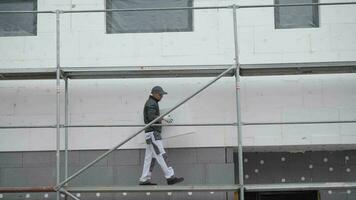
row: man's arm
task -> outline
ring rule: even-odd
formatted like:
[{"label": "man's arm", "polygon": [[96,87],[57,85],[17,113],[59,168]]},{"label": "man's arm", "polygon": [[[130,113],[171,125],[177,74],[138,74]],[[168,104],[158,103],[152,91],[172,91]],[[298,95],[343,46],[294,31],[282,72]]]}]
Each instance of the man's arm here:
[{"label": "man's arm", "polygon": [[[159,116],[156,114],[157,108],[155,105],[151,104],[152,105],[148,105],[147,108],[147,118],[150,123],[152,121]],[[159,122],[161,122],[161,120],[156,121]]]}]

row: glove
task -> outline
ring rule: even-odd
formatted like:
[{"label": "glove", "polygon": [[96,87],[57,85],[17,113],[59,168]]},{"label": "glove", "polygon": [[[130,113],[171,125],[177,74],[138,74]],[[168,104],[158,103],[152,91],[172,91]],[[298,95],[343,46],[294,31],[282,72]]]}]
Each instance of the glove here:
[{"label": "glove", "polygon": [[167,115],[163,117],[163,120],[167,122],[168,123],[172,123],[173,121],[173,119],[169,116],[171,115]]}]

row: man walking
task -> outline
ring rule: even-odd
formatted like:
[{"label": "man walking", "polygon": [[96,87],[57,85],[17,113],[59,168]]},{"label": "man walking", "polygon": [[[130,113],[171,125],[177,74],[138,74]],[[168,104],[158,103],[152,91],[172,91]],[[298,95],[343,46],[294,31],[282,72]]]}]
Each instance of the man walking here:
[{"label": "man walking", "polygon": [[[175,176],[174,171],[172,167],[168,167],[166,162],[167,156],[162,143],[161,132],[162,126],[149,126],[145,131],[146,148],[145,152],[145,156],[142,175],[140,179],[140,185],[158,185],[151,182],[151,176],[153,168],[156,161],[160,166],[166,179],[168,185],[172,185],[183,181],[185,178]],[[151,94],[145,104],[144,109],[144,120],[145,124],[148,124],[160,115],[159,107],[158,102],[162,99],[163,95],[168,94],[160,86],[156,86],[151,89]],[[174,120],[167,116],[160,120],[159,120],[154,124],[160,124],[163,119],[165,122],[170,123]]]}]

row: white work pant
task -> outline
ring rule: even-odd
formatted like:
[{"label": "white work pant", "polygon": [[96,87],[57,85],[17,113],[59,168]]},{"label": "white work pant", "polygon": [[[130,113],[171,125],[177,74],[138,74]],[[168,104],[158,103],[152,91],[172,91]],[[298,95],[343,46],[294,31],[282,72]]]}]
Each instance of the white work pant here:
[{"label": "white work pant", "polygon": [[154,136],[153,132],[147,132],[146,134],[145,132],[146,145],[145,156],[142,175],[140,179],[140,183],[141,182],[149,181],[151,178],[152,171],[156,161],[160,166],[163,172],[166,179],[171,177],[174,176],[174,171],[172,167],[168,167],[165,160],[167,157],[161,140],[156,140]]}]

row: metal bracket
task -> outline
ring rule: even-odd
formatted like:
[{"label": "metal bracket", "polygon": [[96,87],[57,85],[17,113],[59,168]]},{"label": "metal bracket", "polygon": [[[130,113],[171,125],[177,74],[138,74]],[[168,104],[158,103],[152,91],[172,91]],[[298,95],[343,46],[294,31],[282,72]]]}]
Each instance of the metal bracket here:
[{"label": "metal bracket", "polygon": [[231,8],[232,8],[235,9],[233,8],[239,9],[241,7],[237,4],[233,4],[232,6],[231,4]]},{"label": "metal bracket", "polygon": [[56,9],[58,10],[53,11],[53,13],[59,14],[63,14],[65,12],[62,10]]}]

